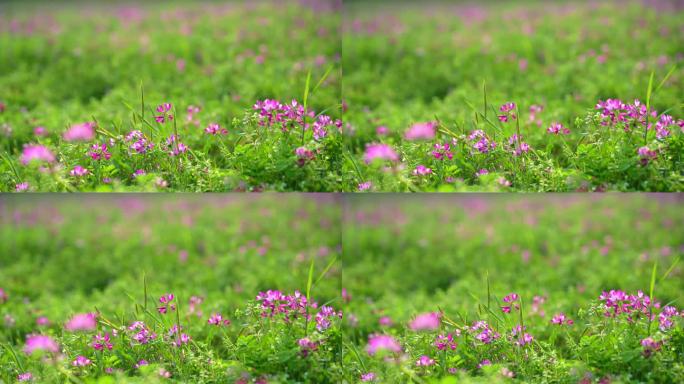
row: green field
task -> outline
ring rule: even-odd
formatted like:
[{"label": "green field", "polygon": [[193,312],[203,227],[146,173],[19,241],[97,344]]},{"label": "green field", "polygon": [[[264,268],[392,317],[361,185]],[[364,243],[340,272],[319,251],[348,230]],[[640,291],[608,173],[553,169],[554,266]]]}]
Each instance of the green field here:
[{"label": "green field", "polygon": [[[268,196],[158,197],[138,195],[91,197],[84,198],[34,197],[5,197],[0,200],[0,317],[0,382],[13,383],[20,374],[30,372],[36,382],[155,382],[170,374],[170,380],[181,382],[291,382],[335,383],[340,371],[339,318],[325,313],[323,305],[340,309],[340,211],[335,196]],[[262,302],[256,300],[258,293],[276,290],[291,296],[298,290],[311,301],[291,311],[288,321],[284,312],[262,318]],[[53,350],[26,352],[31,335],[46,335],[59,345]],[[76,314],[95,314],[96,323],[74,331],[68,323]],[[305,357],[298,342],[305,338],[317,346],[315,359]],[[95,349],[96,335],[109,337],[111,348]],[[160,297],[173,293],[172,307],[161,313]],[[137,321],[145,323],[148,339],[140,339],[142,330],[129,328]],[[213,314],[219,314],[231,324],[209,324]],[[73,366],[79,355],[91,361],[86,366]],[[169,333],[179,324],[182,333]],[[190,340],[178,339],[185,333]]]},{"label": "green field", "polygon": [[[0,191],[201,191],[274,190],[340,191],[339,178],[341,142],[335,120],[340,118],[340,13],[335,11],[334,1],[204,2],[187,1],[127,3],[99,2],[14,2],[0,4],[0,153]],[[286,128],[271,122],[260,123],[253,105],[262,100],[276,100],[288,106],[294,99],[311,114],[304,117],[288,116]],[[315,122],[326,135],[314,133]]]},{"label": "green field", "polygon": [[682,196],[677,195],[449,196],[345,195],[247,195],[154,197],[147,195],[64,197],[38,196],[4,196],[0,201],[0,381],[11,383],[29,374],[35,382],[146,382],[163,381],[217,383],[432,383],[520,381],[554,383],[675,383],[684,379],[683,234]]},{"label": "green field", "polygon": [[[343,118],[348,134],[347,147],[350,151],[343,174],[355,174],[357,182],[345,186],[345,191],[466,191],[471,190],[526,191],[624,190],[681,191],[684,187],[684,168],[682,136],[684,88],[682,12],[681,3],[664,1],[639,2],[533,1],[468,2],[451,1],[415,2],[353,1],[345,6],[343,37],[343,66],[342,99],[347,109]],[[609,99],[618,100],[599,110],[596,105]]]},{"label": "green field", "polygon": [[[418,383],[496,382],[515,381],[538,383],[672,383],[684,381],[684,320],[681,309],[684,298],[684,271],[680,262],[684,249],[684,236],[677,229],[683,222],[681,196],[610,196],[594,198],[578,195],[519,197],[477,195],[412,197],[367,195],[349,197],[344,225],[343,284],[351,298],[345,307],[346,326],[344,345],[345,382],[352,382],[372,372],[377,383],[413,382]],[[603,291],[621,290],[635,296],[639,290],[661,302],[661,309],[640,307],[641,314],[625,303],[639,300],[621,300],[625,313],[606,318],[605,301],[597,300]],[[666,305],[676,306],[672,327],[659,326],[660,315]],[[650,355],[641,341],[650,336],[660,347]],[[435,314],[433,320],[414,323],[419,314]],[[521,324],[531,340],[511,331]],[[567,317],[561,325],[552,323],[552,318],[562,313]],[[519,299],[507,304],[503,299],[514,292]],[[367,353],[372,345],[379,346],[374,355]],[[380,334],[386,338],[373,341]],[[650,322],[647,313],[655,314]]]}]

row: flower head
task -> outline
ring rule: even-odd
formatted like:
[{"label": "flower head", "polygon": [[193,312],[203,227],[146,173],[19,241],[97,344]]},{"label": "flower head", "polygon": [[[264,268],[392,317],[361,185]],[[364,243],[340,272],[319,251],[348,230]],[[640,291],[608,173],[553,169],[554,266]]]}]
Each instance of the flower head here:
[{"label": "flower head", "polygon": [[94,313],[75,314],[65,325],[65,329],[70,332],[81,331],[91,331],[97,328],[96,314]]},{"label": "flower head", "polygon": [[364,155],[364,161],[368,164],[372,163],[375,159],[388,160],[394,162],[399,161],[399,157],[392,147],[386,144],[376,143],[367,145]]},{"label": "flower head", "polygon": [[29,335],[26,339],[26,343],[23,349],[25,353],[31,355],[35,350],[45,351],[51,353],[59,353],[59,345],[51,337],[44,335]]},{"label": "flower head", "polygon": [[425,367],[434,365],[435,364],[435,360],[426,355],[422,355],[416,362],[416,366],[421,366]]},{"label": "flower head", "polygon": [[22,154],[20,160],[22,164],[27,165],[31,162],[35,161],[40,162],[44,162],[51,163],[56,160],[54,154],[46,147],[42,145],[38,144],[31,144],[24,146]]},{"label": "flower head", "polygon": [[76,177],[81,177],[85,176],[89,174],[89,170],[79,165],[77,165],[70,171],[70,175]]},{"label": "flower head", "polygon": [[377,334],[369,336],[368,344],[366,350],[369,355],[375,355],[379,351],[387,351],[393,353],[400,353],[402,349],[398,342],[390,335]]},{"label": "flower head", "polygon": [[95,123],[89,122],[84,123],[76,124],[70,127],[63,135],[64,140],[69,141],[89,141],[95,139]]},{"label": "flower head", "polygon": [[91,360],[84,356],[80,355],[76,357],[76,359],[72,361],[72,366],[79,367],[84,367],[89,365],[92,363]]},{"label": "flower head", "polygon": [[437,124],[433,122],[426,122],[422,123],[417,123],[413,125],[405,132],[404,137],[405,139],[410,141],[421,140],[430,140],[434,139],[435,135],[435,129]]}]

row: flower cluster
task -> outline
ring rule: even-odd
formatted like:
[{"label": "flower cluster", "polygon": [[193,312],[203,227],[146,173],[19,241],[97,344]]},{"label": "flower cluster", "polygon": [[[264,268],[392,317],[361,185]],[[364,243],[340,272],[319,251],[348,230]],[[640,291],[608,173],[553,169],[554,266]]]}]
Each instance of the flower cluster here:
[{"label": "flower cluster", "polygon": [[454,337],[460,337],[460,330],[457,330],[453,333],[448,333],[446,336],[442,334],[438,335],[435,339],[433,344],[439,351],[447,349],[454,350],[458,347]]},{"label": "flower cluster", "polygon": [[173,157],[185,152],[189,149],[185,144],[180,141],[176,136],[176,135],[171,134],[165,141],[163,148],[169,155]]},{"label": "flower cluster", "polygon": [[334,317],[342,318],[342,312],[336,312],[333,308],[329,306],[323,305],[318,312],[315,317],[316,327],[321,332],[329,328],[331,324],[331,319],[336,318]]},{"label": "flower cluster", "polygon": [[[657,139],[663,139],[669,136],[673,127],[677,126],[681,129],[684,129],[684,120],[679,120],[675,121],[673,117],[666,114],[658,115],[657,110],[650,110],[641,102],[637,99],[632,103],[625,103],[618,99],[609,99],[605,101],[599,101],[595,108],[601,111],[601,115],[604,120],[600,123],[605,126],[615,126],[619,124],[626,132],[638,126],[646,127],[648,130],[655,129]],[[655,126],[649,122],[649,118],[657,119]]]},{"label": "flower cluster", "polygon": [[484,344],[489,344],[500,337],[500,334],[493,330],[487,322],[483,321],[476,321],[468,330],[473,334],[476,339]]},{"label": "flower cluster", "polygon": [[260,302],[262,311],[261,314],[262,317],[272,317],[279,314],[283,314],[287,322],[288,321],[299,316],[307,316],[306,309],[308,305],[307,298],[298,291],[296,291],[291,295],[285,295],[281,292],[277,290],[269,290],[266,292],[260,292],[256,297],[257,302]]},{"label": "flower cluster", "polygon": [[514,308],[518,311],[520,307],[518,302],[519,298],[518,294],[514,293],[511,293],[503,298],[504,303],[507,303],[508,305],[501,306],[502,311],[505,313],[510,313],[513,307]]},{"label": "flower cluster", "polygon": [[516,114],[514,112],[516,109],[516,104],[511,102],[502,105],[499,109],[499,110],[502,114],[497,116],[500,122],[506,123],[517,118]]},{"label": "flower cluster", "polygon": [[[304,106],[294,100],[289,104],[283,104],[276,100],[267,99],[262,101],[257,101],[253,107],[254,110],[258,112],[259,120],[259,125],[269,127],[279,127],[284,133],[296,126],[303,127],[304,130],[312,129],[314,140],[320,140],[327,136],[329,127],[336,127],[339,131],[342,127],[342,120],[333,120],[330,116],[322,114],[316,116],[313,111],[305,111]],[[307,118],[314,120],[313,124],[306,122]]]},{"label": "flower cluster", "polygon": [[522,325],[518,325],[511,330],[510,339],[514,340],[514,344],[518,346],[523,346],[530,343],[534,340],[533,336],[526,332],[525,333],[526,328]]},{"label": "flower cluster", "polygon": [[574,321],[571,319],[567,318],[565,314],[561,312],[553,316],[550,323],[555,324],[560,326],[565,325],[573,325]]},{"label": "flower cluster", "polygon": [[205,133],[209,134],[210,135],[224,135],[228,133],[227,129],[220,127],[220,125],[216,123],[210,123],[205,129]]},{"label": "flower cluster", "polygon": [[93,160],[108,160],[111,158],[111,154],[108,150],[106,142],[101,144],[93,144],[88,154]]},{"label": "flower cluster", "polygon": [[147,344],[153,340],[157,338],[157,334],[153,332],[146,326],[144,322],[140,321],[135,321],[128,327],[128,331],[130,331],[132,336],[130,337],[139,344]]},{"label": "flower cluster", "polygon": [[170,113],[173,106],[169,103],[164,103],[158,106],[157,105],[156,112],[160,114],[156,116],[155,117],[155,121],[161,124],[165,123],[165,122],[173,120],[174,116]]},{"label": "flower cluster", "polygon": [[559,135],[559,134],[566,135],[570,134],[570,130],[562,125],[561,123],[555,122],[554,122],[547,128],[547,132],[550,134]]},{"label": "flower cluster", "polygon": [[175,304],[171,303],[174,299],[174,295],[170,293],[169,294],[163,295],[159,298],[159,302],[161,305],[157,308],[159,313],[162,314],[166,314],[170,308],[171,311],[173,311],[176,309]]},{"label": "flower cluster", "polygon": [[93,341],[91,345],[96,351],[101,351],[105,349],[112,350],[113,346],[110,339],[110,333],[104,333],[104,335],[100,333],[93,336]]},{"label": "flower cluster", "polygon": [[134,130],[125,135],[125,140],[129,145],[129,149],[139,154],[143,154],[147,152],[153,148],[154,144],[139,130]]},{"label": "flower cluster", "polygon": [[208,324],[217,326],[228,325],[231,323],[229,319],[224,319],[222,315],[219,313],[213,313],[208,320]]},{"label": "flower cluster", "polygon": [[468,138],[472,145],[473,149],[481,153],[485,154],[492,150],[496,148],[496,142],[487,137],[484,131],[480,130],[473,130],[468,137]]},{"label": "flower cluster", "polygon": [[305,337],[298,340],[298,344],[303,357],[306,357],[311,353],[315,352],[318,348],[318,344],[310,339]]},{"label": "flower cluster", "polygon": [[437,143],[434,144],[434,149],[432,152],[433,157],[438,160],[447,160],[445,159],[452,160],[453,158],[453,152],[452,154],[450,143],[445,143],[443,144]]}]

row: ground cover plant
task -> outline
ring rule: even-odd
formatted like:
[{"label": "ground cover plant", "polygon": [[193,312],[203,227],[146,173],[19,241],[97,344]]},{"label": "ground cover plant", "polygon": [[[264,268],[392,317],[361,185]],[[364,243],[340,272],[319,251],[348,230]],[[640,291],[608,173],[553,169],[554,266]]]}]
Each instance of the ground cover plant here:
[{"label": "ground cover plant", "polygon": [[0,382],[73,383],[95,382],[102,383],[129,382],[336,383],[341,370],[340,289],[340,209],[336,197],[323,195],[166,197],[142,195],[98,197],[90,196],[77,198],[41,196],[4,196],[0,201]]},{"label": "ground cover plant", "polygon": [[684,381],[684,282],[681,258],[684,251],[684,236],[677,229],[683,222],[681,195],[640,195],[588,198],[578,194],[555,197],[448,196],[434,195],[429,197],[358,195],[348,197],[343,228],[344,382],[420,383],[493,382],[600,383],[671,383]]},{"label": "ground cover plant", "polygon": [[140,3],[76,2],[3,2],[0,6],[0,138],[0,191],[206,191],[267,190],[338,191],[342,156],[340,133],[340,14],[337,0],[295,1],[230,1],[226,2],[154,1]]},{"label": "ground cover plant", "polygon": [[568,1],[408,2],[345,2],[343,28],[343,80],[342,93],[347,154],[344,166],[345,191],[447,191],[482,190],[509,191],[681,191],[684,187],[682,132],[684,90],[682,5],[675,1]]}]

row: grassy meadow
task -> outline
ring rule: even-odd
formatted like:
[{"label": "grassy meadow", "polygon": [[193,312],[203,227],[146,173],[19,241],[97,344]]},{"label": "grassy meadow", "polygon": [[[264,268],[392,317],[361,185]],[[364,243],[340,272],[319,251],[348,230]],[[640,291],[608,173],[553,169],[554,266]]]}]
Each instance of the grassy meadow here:
[{"label": "grassy meadow", "polygon": [[348,154],[344,167],[344,175],[354,174],[356,179],[343,187],[345,191],[629,191],[682,191],[684,183],[682,102],[684,98],[684,34],[681,2],[671,1],[428,1],[424,2],[352,1],[345,3],[342,40],[344,73],[342,90]]}]

